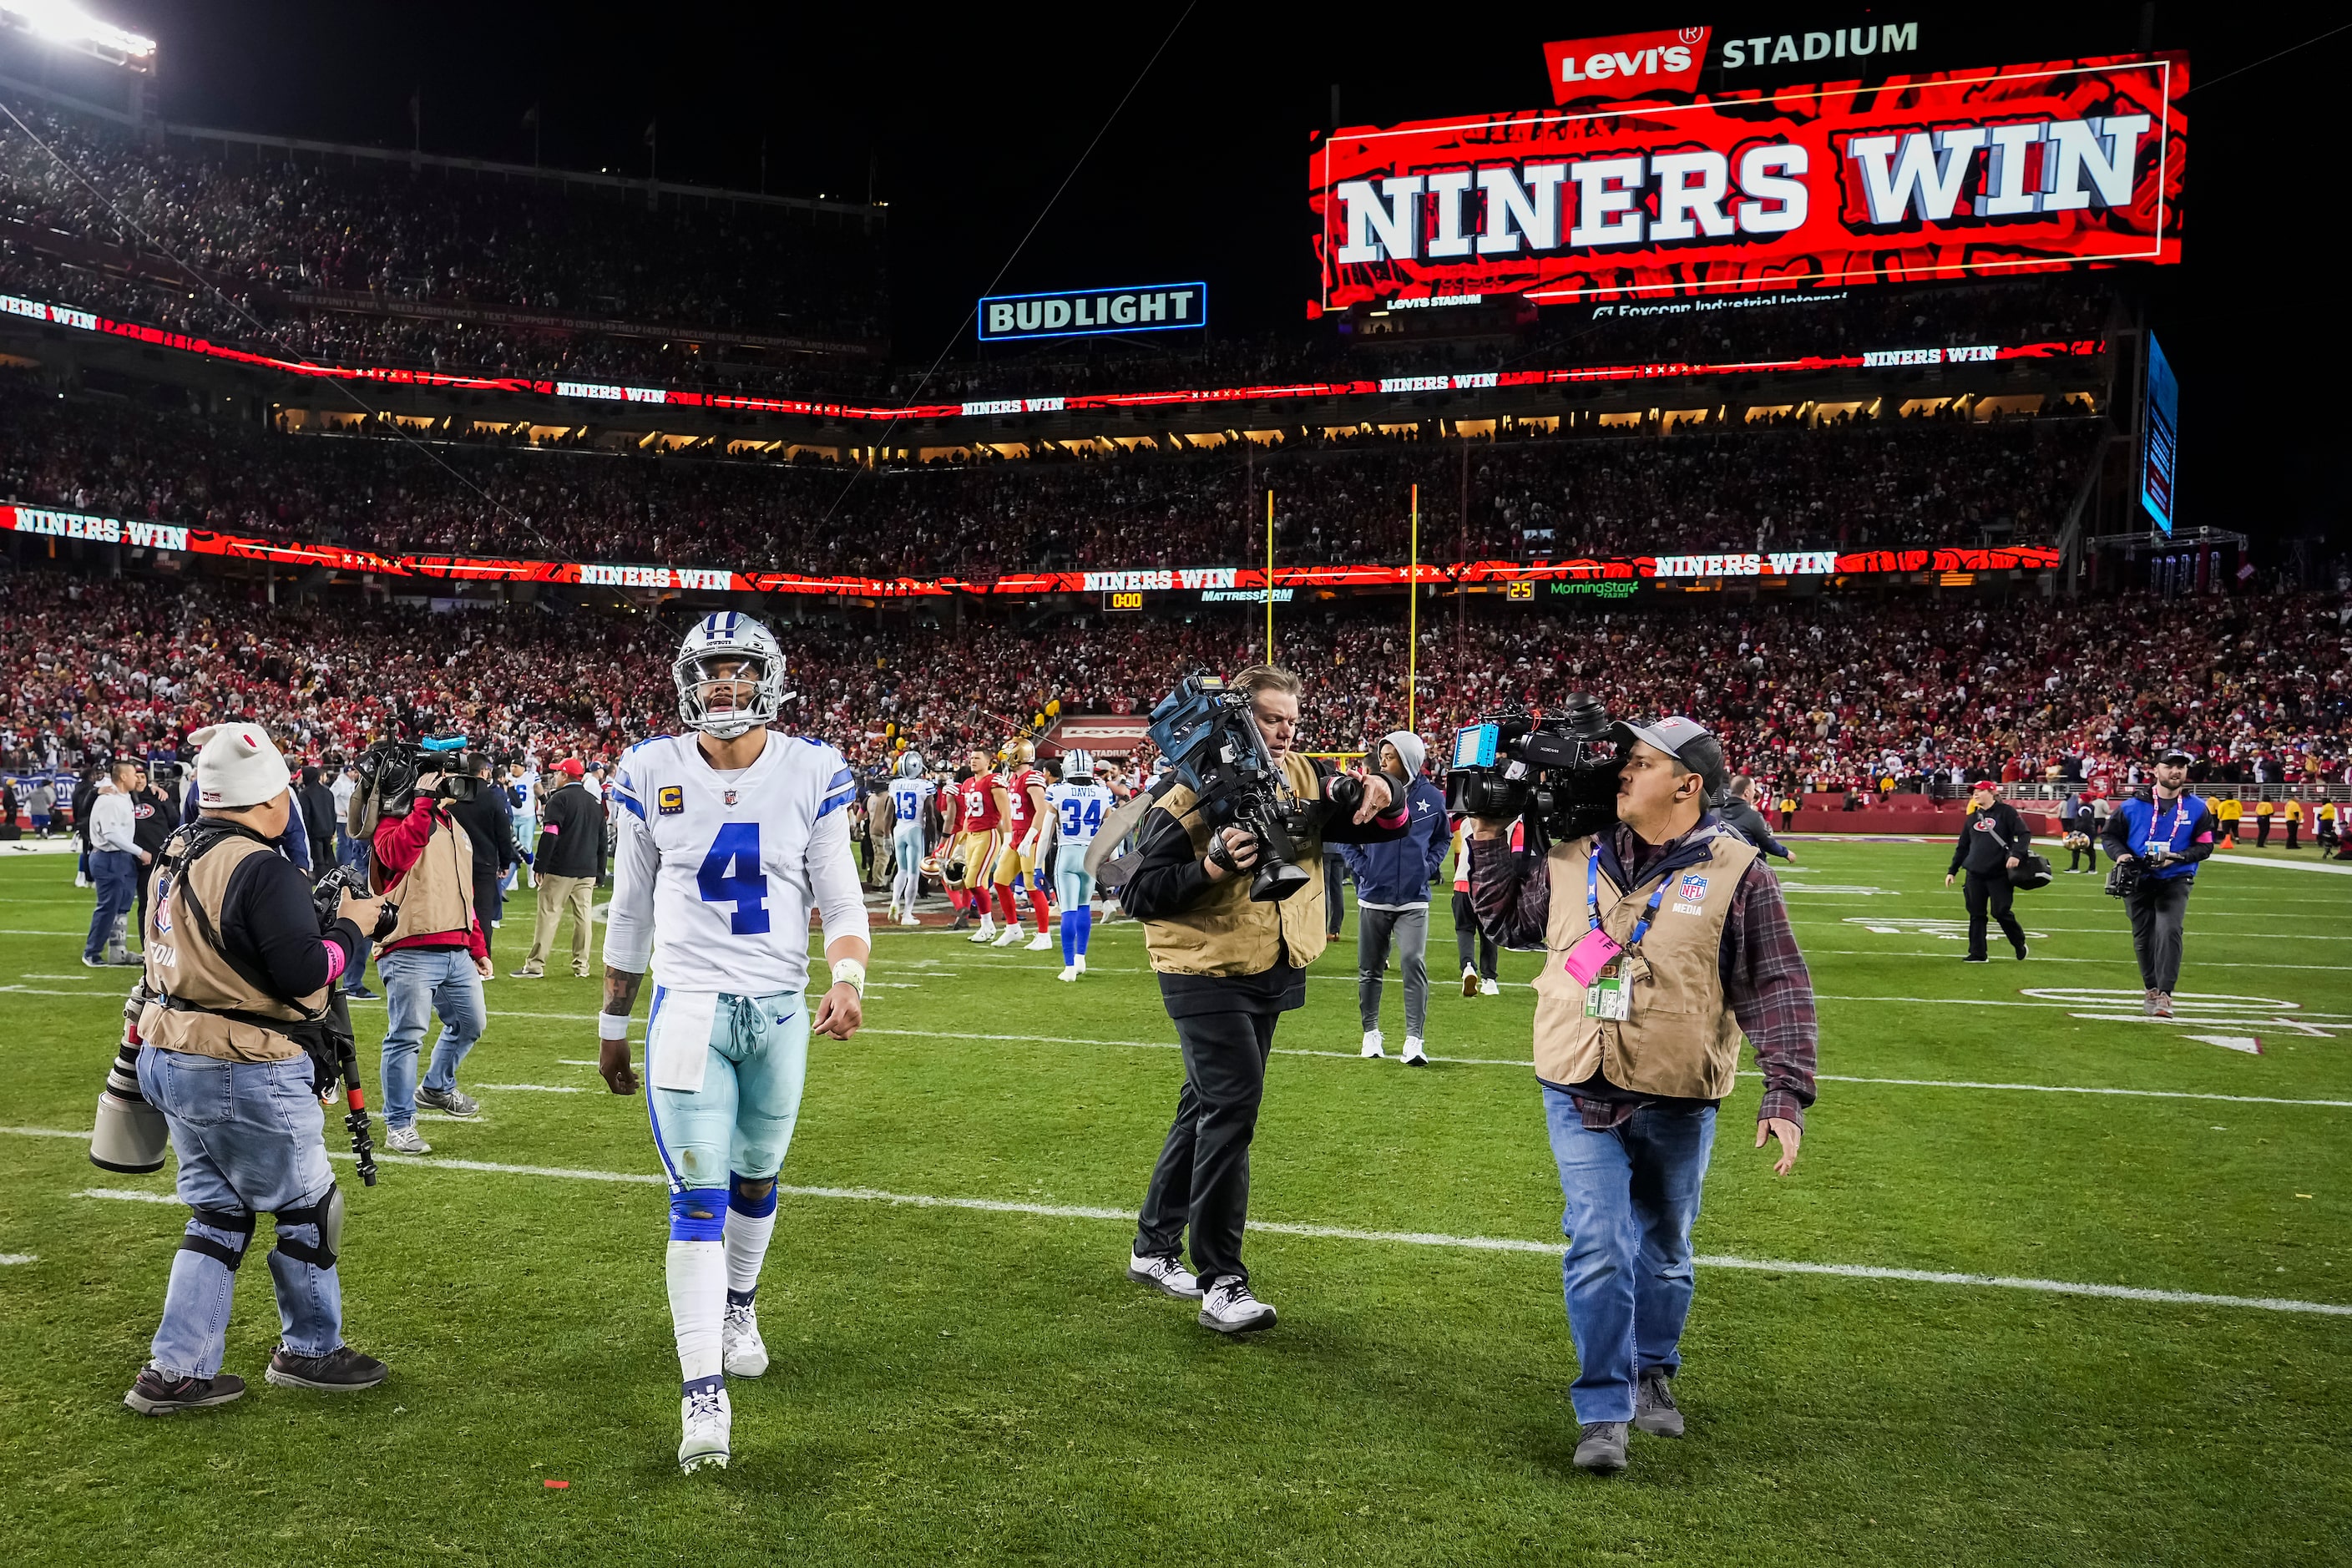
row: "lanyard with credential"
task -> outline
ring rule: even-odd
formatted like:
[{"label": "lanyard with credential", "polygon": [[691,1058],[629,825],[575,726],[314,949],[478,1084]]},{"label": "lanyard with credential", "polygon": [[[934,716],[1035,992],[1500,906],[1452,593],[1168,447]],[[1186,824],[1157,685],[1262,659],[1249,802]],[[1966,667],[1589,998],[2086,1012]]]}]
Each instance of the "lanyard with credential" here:
[{"label": "lanyard with credential", "polygon": [[[1658,887],[1647,902],[1643,911],[1624,945],[1623,952],[1630,952],[1637,949],[1661,907],[1666,889],[1666,879],[1662,877]],[[1588,859],[1588,902],[1590,929],[1600,931],[1602,922],[1597,894],[1598,876],[1598,851],[1597,845]]]}]

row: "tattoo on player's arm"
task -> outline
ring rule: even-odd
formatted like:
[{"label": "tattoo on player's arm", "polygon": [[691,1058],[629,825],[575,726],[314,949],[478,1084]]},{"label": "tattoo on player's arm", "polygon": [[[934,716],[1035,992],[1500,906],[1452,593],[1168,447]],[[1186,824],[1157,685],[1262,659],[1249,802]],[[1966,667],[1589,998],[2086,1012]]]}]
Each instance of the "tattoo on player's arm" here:
[{"label": "tattoo on player's arm", "polygon": [[608,966],[604,973],[603,1012],[618,1016],[631,1013],[644,979],[643,973],[633,973]]}]

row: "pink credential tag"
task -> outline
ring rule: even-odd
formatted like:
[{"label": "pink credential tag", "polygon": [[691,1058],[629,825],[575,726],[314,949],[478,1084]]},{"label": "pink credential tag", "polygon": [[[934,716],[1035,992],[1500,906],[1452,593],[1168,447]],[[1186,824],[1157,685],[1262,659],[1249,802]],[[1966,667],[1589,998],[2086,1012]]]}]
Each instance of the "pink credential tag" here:
[{"label": "pink credential tag", "polygon": [[1603,966],[1617,957],[1624,951],[1622,945],[1603,929],[1591,929],[1569,950],[1564,962],[1565,971],[1580,985],[1589,986]]}]

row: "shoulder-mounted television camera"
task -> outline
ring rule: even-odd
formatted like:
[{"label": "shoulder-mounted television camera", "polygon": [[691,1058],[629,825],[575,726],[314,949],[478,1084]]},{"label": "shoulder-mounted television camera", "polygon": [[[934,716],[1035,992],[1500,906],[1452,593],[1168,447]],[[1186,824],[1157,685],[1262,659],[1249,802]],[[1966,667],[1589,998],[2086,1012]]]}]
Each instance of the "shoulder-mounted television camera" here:
[{"label": "shoulder-mounted television camera", "polygon": [[480,782],[474,772],[475,757],[464,735],[430,736],[416,742],[383,742],[362,753],[352,765],[357,793],[375,800],[379,816],[403,816],[411,808],[420,778],[434,777],[430,797],[461,803],[474,798]]},{"label": "shoulder-mounted television camera", "polygon": [[1557,713],[1538,720],[1517,711],[1496,715],[1458,730],[1445,786],[1448,813],[1504,820],[1524,817],[1529,826],[1529,852],[1540,854],[1545,844],[1601,832],[1617,821],[1617,785],[1624,753],[1621,732],[1595,697],[1574,692]]},{"label": "shoulder-mounted television camera", "polygon": [[1307,885],[1311,875],[1297,864],[1297,837],[1311,829],[1311,821],[1258,729],[1248,694],[1228,689],[1220,678],[1198,674],[1184,677],[1153,710],[1148,733],[1180,783],[1195,794],[1200,819],[1213,829],[1234,825],[1252,834],[1258,847],[1248,896],[1255,901],[1284,900]]}]

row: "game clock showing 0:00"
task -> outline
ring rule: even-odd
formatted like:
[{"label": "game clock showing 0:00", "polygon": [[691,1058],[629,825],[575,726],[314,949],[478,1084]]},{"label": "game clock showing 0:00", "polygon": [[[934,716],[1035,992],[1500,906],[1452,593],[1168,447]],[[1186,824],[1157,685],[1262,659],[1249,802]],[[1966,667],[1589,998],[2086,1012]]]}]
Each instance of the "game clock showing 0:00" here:
[{"label": "game clock showing 0:00", "polygon": [[1106,611],[1137,611],[1143,607],[1143,593],[1136,591],[1107,592],[1104,596]]}]

